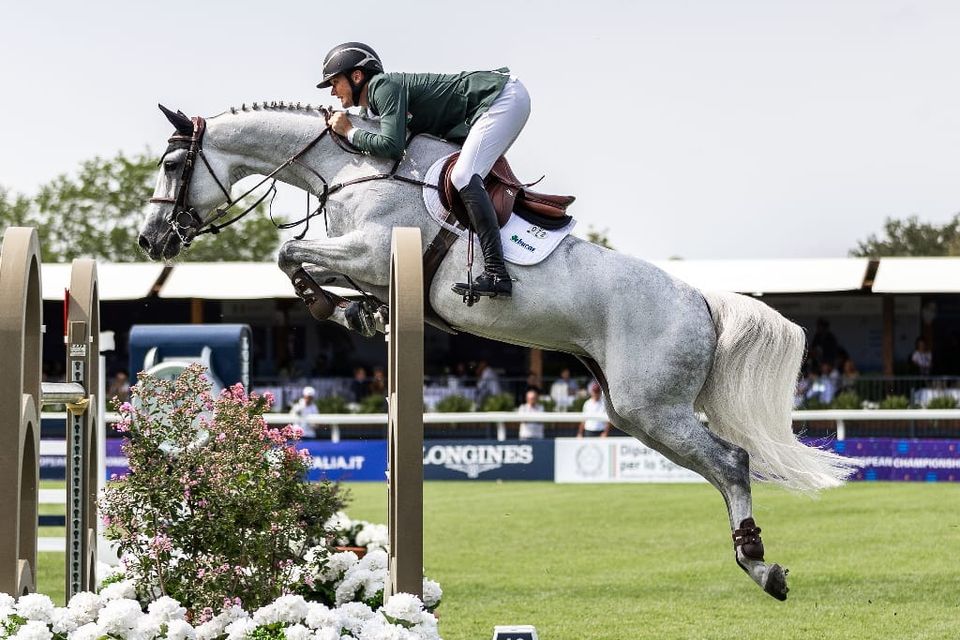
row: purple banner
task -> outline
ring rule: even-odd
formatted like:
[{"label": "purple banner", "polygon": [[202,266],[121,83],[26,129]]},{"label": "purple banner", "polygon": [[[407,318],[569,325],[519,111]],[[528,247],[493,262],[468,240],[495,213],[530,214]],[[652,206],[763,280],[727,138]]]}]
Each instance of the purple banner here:
[{"label": "purple banner", "polygon": [[960,440],[923,440],[880,438],[852,438],[844,441],[834,441],[833,448],[837,453],[859,460],[865,464],[852,478],[857,480],[876,481],[915,481],[936,482],[941,481],[960,482]]}]

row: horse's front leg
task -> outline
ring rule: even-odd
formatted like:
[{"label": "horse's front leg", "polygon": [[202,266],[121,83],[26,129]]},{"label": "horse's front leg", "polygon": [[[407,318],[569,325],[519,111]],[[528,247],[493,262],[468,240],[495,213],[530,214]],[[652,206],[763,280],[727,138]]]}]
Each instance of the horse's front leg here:
[{"label": "horse's front leg", "polygon": [[342,274],[364,281],[377,281],[376,270],[370,267],[375,264],[371,250],[360,233],[354,232],[340,237],[316,240],[290,240],[280,248],[278,264],[281,270],[290,278],[296,292],[304,301],[313,317],[318,320],[330,320],[367,337],[374,335],[377,330],[383,331],[384,322],[379,311],[366,303],[349,301],[332,295],[322,289],[319,283],[329,284],[329,280]]}]

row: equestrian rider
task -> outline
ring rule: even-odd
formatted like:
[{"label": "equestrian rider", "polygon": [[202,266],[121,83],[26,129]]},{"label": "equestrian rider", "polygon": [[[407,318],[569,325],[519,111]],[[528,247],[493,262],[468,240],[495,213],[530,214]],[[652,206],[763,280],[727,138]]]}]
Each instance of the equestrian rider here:
[{"label": "equestrian rider", "polygon": [[[317,88],[330,88],[345,109],[354,106],[364,107],[380,118],[380,133],[354,128],[343,112],[334,113],[329,125],[360,150],[373,155],[397,159],[403,156],[408,135],[427,133],[462,144],[462,150],[451,174],[452,183],[458,191],[481,244],[485,267],[483,273],[473,282],[473,292],[482,296],[511,297],[512,282],[505,266],[496,212],[483,181],[497,159],[509,149],[527,121],[530,111],[530,97],[520,81],[508,75],[509,70],[463,72],[458,74],[408,73],[385,73],[380,59],[370,46],[357,42],[347,42],[334,47],[324,59],[322,80]],[[457,283],[452,289],[462,296],[468,292],[467,283]]]}]

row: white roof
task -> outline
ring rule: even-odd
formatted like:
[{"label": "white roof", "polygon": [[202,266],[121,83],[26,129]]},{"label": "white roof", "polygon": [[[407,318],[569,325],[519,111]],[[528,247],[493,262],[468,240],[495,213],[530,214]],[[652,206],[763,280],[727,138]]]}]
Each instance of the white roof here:
[{"label": "white roof", "polygon": [[[154,285],[162,273],[164,265],[157,263],[110,263],[98,262],[97,267],[99,294],[100,300],[134,300],[148,297]],[[46,300],[64,300],[64,289],[69,288],[72,263],[48,263],[41,266],[42,299]]]},{"label": "white roof", "polygon": [[[247,300],[282,298],[296,298],[290,279],[272,262],[187,262],[176,264],[160,290],[159,298],[199,298],[215,300]],[[324,289],[345,296],[357,294],[353,290],[334,287],[324,287]]]},{"label": "white roof", "polygon": [[717,290],[756,294],[856,291],[862,288],[870,260],[863,258],[826,258],[819,259],[733,260],[680,260],[654,261],[655,265],[677,278],[703,290]]},{"label": "white roof", "polygon": [[890,257],[881,259],[872,289],[875,293],[960,293],[960,257]]}]

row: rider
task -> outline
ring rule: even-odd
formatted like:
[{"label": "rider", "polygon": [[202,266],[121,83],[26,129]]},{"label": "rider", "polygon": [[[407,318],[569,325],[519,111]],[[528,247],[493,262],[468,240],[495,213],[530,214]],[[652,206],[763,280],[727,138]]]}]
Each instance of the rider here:
[{"label": "rider", "polygon": [[[380,133],[375,133],[355,128],[343,112],[334,113],[329,125],[359,149],[369,154],[397,159],[403,156],[408,135],[425,133],[462,143],[462,149],[451,174],[451,180],[460,195],[470,220],[480,240],[485,265],[484,272],[473,282],[473,293],[486,296],[511,297],[512,282],[505,266],[496,212],[483,181],[495,162],[512,144],[526,123],[530,110],[529,94],[521,82],[509,75],[509,70],[463,72],[458,74],[408,73],[385,73],[380,59],[370,46],[357,42],[347,42],[334,47],[324,59],[322,80],[317,88],[330,88],[345,109],[354,106],[364,107],[380,118]],[[468,284],[458,282],[452,289],[462,295],[467,294]]]}]

